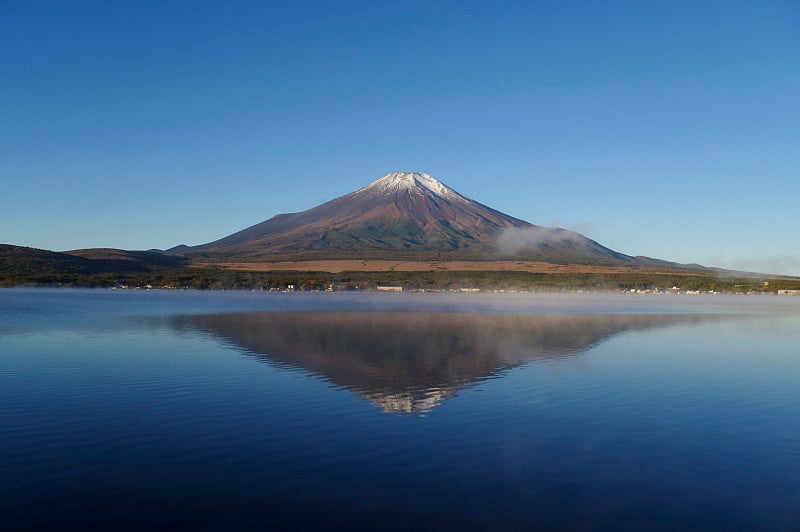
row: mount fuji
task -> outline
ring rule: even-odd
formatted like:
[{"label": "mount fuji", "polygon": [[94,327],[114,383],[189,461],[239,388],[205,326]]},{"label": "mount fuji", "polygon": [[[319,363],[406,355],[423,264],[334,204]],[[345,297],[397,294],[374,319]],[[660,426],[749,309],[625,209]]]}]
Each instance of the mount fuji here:
[{"label": "mount fuji", "polygon": [[538,226],[502,213],[466,197],[426,173],[395,171],[360,189],[302,212],[279,215],[215,241],[197,246],[178,246],[166,252],[198,260],[219,260],[249,262],[287,260],[387,259],[398,260],[530,260],[570,264],[627,266],[641,265],[640,259],[616,252],[578,233],[559,228]]}]

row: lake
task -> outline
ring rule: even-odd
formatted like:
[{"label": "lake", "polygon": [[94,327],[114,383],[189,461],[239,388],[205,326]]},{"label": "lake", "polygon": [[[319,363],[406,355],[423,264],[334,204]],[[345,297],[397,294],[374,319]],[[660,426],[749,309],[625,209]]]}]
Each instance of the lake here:
[{"label": "lake", "polygon": [[558,294],[378,294],[0,289],[0,529],[57,528],[135,530],[159,528],[392,529],[753,529],[796,530],[800,528],[800,297]]}]

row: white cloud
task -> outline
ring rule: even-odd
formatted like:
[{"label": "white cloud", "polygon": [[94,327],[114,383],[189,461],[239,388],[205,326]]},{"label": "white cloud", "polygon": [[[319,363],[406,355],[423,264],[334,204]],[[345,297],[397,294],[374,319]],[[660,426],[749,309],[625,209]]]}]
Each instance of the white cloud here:
[{"label": "white cloud", "polygon": [[549,245],[559,245],[584,246],[586,242],[585,238],[581,235],[575,232],[559,228],[547,227],[533,227],[521,228],[511,227],[503,230],[499,235],[497,241],[499,252],[504,255],[513,255],[521,251],[526,248],[534,248]]},{"label": "white cloud", "polygon": [[728,258],[714,257],[707,260],[706,263],[714,266],[733,270],[771,274],[800,276],[800,256],[782,255],[784,256],[769,256],[749,258]]}]

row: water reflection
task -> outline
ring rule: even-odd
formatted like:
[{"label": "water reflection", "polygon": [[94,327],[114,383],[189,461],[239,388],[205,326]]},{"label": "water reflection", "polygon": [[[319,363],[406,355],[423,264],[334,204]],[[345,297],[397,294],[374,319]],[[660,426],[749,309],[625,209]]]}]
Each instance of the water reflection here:
[{"label": "water reflection", "polygon": [[525,315],[428,312],[297,311],[293,312],[257,312],[183,316],[178,320],[179,326],[187,326],[208,332],[270,362],[297,367],[322,376],[334,384],[351,390],[378,405],[386,412],[424,413],[439,405],[456,391],[478,381],[496,376],[509,368],[530,362],[577,355],[611,336],[627,331],[655,328],[710,319],[711,315],[663,314],[605,314]]}]

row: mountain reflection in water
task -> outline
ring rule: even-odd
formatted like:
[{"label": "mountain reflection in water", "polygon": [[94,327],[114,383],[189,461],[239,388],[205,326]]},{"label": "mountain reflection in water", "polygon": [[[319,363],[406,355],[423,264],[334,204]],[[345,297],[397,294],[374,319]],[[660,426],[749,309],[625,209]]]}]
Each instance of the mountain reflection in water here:
[{"label": "mountain reflection in water", "polygon": [[517,366],[531,362],[577,355],[610,337],[626,331],[644,330],[709,319],[711,315],[671,314],[587,314],[539,315],[425,312],[301,311],[291,312],[255,312],[181,316],[177,324],[206,331],[270,362],[297,367],[322,376],[334,384],[351,390],[378,405],[386,412],[424,413],[433,409],[458,390]]}]

